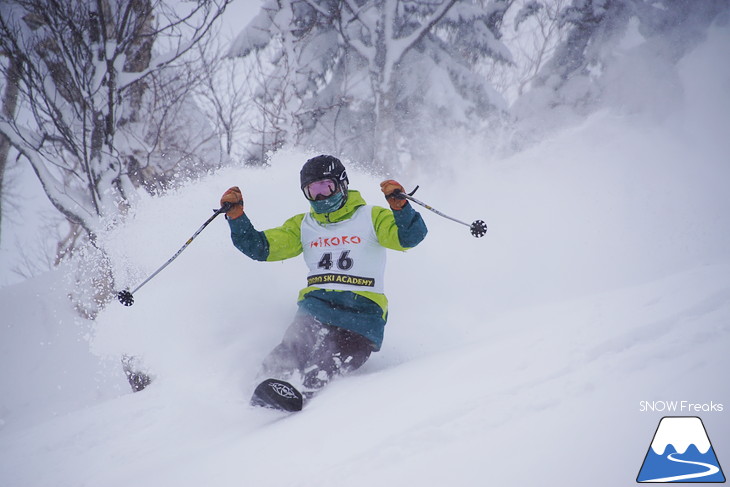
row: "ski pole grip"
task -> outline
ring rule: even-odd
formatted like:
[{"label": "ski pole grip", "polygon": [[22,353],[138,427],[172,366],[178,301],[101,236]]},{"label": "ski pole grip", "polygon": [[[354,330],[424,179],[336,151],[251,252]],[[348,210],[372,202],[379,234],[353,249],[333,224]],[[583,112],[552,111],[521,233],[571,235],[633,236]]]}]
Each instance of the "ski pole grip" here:
[{"label": "ski pole grip", "polygon": [[222,213],[226,213],[231,209],[233,208],[234,204],[235,203],[227,202],[223,202],[219,210],[215,212],[219,214]]}]

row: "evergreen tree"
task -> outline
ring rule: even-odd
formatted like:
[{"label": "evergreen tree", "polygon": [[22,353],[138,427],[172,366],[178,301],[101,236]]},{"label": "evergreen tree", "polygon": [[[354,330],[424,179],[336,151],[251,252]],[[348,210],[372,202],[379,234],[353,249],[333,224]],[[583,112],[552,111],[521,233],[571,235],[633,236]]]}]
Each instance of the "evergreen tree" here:
[{"label": "evergreen tree", "polygon": [[[585,102],[595,98],[592,80],[600,78],[600,73],[614,55],[614,47],[626,32],[630,21],[636,21],[641,35],[652,43],[651,49],[671,63],[675,63],[702,38],[706,29],[720,13],[730,11],[730,4],[725,0],[573,0],[572,4],[563,9],[560,15],[564,28],[568,30],[565,40],[559,45],[553,57],[544,67],[535,80],[534,87],[554,91],[550,103],[574,103],[579,99]],[[532,102],[534,97],[527,95]]]}]

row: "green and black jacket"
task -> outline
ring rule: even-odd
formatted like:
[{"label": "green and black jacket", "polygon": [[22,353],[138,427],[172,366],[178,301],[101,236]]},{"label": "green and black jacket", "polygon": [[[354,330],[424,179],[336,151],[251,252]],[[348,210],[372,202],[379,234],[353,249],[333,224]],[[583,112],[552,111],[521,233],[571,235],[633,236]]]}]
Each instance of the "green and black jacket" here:
[{"label": "green and black jacket", "polygon": [[[368,338],[376,351],[380,349],[387,319],[388,301],[384,294],[364,291],[327,290],[310,285],[300,291],[298,302],[300,310],[313,316],[321,322],[351,330]],[[301,226],[305,213],[292,216],[281,226],[258,232],[245,214],[236,219],[229,219],[232,241],[239,250],[256,261],[278,261],[295,257],[302,253]],[[377,206],[372,206],[372,222],[379,244],[390,249],[404,251],[415,246],[422,241],[428,231],[420,214],[407,203],[403,209],[397,211]],[[350,219],[359,207],[367,205],[358,191],[349,190],[346,204],[335,212],[324,214],[310,213],[321,226]]]}]

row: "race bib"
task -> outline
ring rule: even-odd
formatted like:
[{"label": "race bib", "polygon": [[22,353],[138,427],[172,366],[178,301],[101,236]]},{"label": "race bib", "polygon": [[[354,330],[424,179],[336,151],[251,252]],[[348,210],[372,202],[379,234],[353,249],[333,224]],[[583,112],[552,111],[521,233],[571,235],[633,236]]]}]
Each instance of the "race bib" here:
[{"label": "race bib", "polygon": [[370,291],[384,294],[384,274],[386,258],[386,249],[379,244],[372,223],[372,206],[360,206],[351,219],[334,223],[320,224],[309,213],[302,219],[301,232],[303,255],[309,270],[307,278],[308,285],[328,289],[360,291]]}]

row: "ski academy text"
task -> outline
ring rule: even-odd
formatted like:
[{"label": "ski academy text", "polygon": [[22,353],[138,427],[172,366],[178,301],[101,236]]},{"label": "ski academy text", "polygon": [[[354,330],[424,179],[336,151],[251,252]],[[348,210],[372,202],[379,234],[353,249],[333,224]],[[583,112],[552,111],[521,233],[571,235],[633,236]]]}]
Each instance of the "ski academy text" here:
[{"label": "ski academy text", "polygon": [[360,277],[341,274],[329,273],[331,274],[321,274],[310,276],[307,280],[309,286],[320,284],[336,283],[360,286],[373,287],[375,284],[375,280],[371,278]]}]

